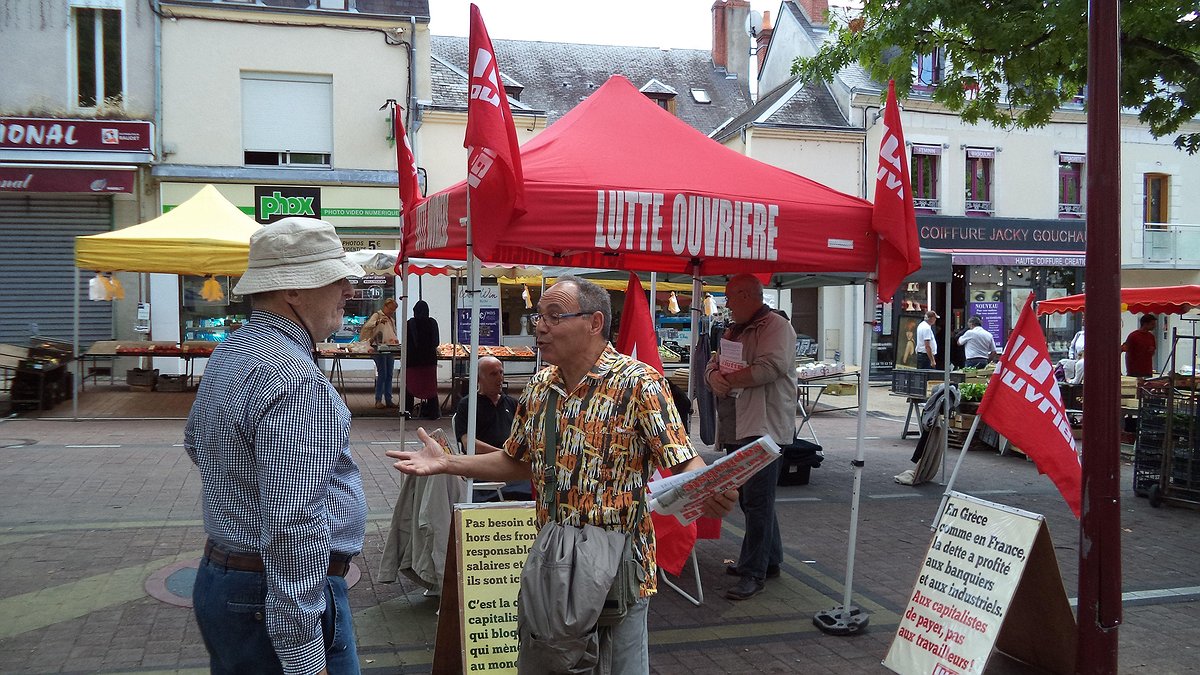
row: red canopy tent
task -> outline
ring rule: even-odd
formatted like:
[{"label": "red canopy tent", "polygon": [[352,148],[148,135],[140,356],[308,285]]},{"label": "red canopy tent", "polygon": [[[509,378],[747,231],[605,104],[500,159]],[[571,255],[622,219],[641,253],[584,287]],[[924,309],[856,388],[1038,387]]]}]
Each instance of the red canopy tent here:
[{"label": "red canopy tent", "polygon": [[[622,76],[613,76],[598,90],[521,149],[527,214],[514,219],[499,239],[492,262],[649,271],[721,274],[744,272],[874,272],[879,241],[871,229],[871,203],[750,158],[718,144],[653,103]],[[466,181],[430,196],[405,217],[403,250],[407,256],[465,259]]]},{"label": "red canopy tent", "polygon": [[[1177,314],[1184,313],[1196,308],[1200,308],[1200,285],[1182,285],[1184,286],[1130,288],[1121,290],[1122,310],[1134,313]],[[1084,311],[1086,294],[1079,294],[1070,296],[1042,301],[1037,304],[1037,314],[1040,316],[1049,314]]]}]

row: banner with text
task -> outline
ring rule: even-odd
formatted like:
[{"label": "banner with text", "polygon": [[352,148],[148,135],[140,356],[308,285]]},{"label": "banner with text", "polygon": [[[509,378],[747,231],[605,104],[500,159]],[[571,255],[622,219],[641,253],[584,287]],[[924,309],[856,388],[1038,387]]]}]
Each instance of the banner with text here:
[{"label": "banner with text", "polygon": [[458,581],[464,666],[464,672],[516,673],[517,645],[517,601],[521,571],[536,536],[535,511],[532,502],[509,503],[489,505],[456,504],[455,515],[459,540]]},{"label": "banner with text", "polygon": [[896,673],[956,675],[983,673],[1043,525],[1042,516],[999,505],[954,492],[950,498],[922,565],[915,587],[883,664]]}]

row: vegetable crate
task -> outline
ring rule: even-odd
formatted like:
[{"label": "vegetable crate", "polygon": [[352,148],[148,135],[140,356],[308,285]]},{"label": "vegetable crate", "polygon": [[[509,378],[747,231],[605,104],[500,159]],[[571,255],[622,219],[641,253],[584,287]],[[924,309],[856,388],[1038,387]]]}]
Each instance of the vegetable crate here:
[{"label": "vegetable crate", "polygon": [[[897,368],[892,371],[892,389],[894,393],[922,399],[927,397],[927,389],[930,382],[940,382],[944,376],[944,370],[935,370],[901,369]],[[961,372],[950,372],[950,381],[955,384],[963,382],[966,376]]]}]

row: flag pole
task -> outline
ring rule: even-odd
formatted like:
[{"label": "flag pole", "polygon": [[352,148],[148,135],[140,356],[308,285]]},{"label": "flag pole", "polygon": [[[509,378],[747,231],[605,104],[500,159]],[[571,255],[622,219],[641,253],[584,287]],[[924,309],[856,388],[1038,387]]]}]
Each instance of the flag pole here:
[{"label": "flag pole", "polygon": [[[469,304],[470,310],[470,337],[468,383],[467,391],[468,399],[468,413],[466,433],[466,455],[476,455],[477,410],[478,406],[479,328],[479,291],[480,279],[479,262],[474,253],[474,244],[471,213],[471,191],[468,186],[466,204],[466,242]],[[470,504],[473,500],[473,478],[467,478],[466,493],[466,502]]]},{"label": "flag pole", "polygon": [[948,480],[934,520],[930,529],[936,532],[942,518],[948,499],[953,488],[960,468],[967,451],[973,440],[980,422],[980,416],[976,415],[966,438],[960,450],[960,453]]},{"label": "flag pole", "polygon": [[[813,624],[823,632],[834,635],[854,635],[868,626],[870,616],[866,612],[851,604],[858,521],[864,462],[864,440],[866,432],[867,390],[860,379],[858,394],[857,428],[855,440],[856,458],[852,462],[854,474],[846,576],[842,604],[817,613],[813,618]],[[873,275],[869,275],[865,283],[863,323],[860,358],[860,368],[869,367],[873,326],[874,299],[877,295],[877,282]]]}]

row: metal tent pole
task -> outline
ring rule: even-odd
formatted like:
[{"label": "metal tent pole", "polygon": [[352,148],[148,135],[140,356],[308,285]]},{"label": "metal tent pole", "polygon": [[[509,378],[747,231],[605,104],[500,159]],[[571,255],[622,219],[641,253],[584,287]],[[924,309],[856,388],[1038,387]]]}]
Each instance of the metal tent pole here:
[{"label": "metal tent pole", "polygon": [[[864,439],[866,431],[867,391],[861,379],[858,394],[857,428],[855,441],[856,457],[852,462],[854,476],[845,586],[842,604],[814,614],[813,623],[823,632],[835,635],[847,635],[854,634],[865,628],[869,622],[869,614],[851,604],[858,520],[864,462]],[[865,284],[863,321],[860,358],[860,364],[869,364],[873,323],[873,301],[877,294],[876,281],[873,276],[868,276]]]},{"label": "metal tent pole", "polygon": [[[466,207],[467,219],[466,231],[467,239],[468,293],[470,300],[470,336],[468,384],[468,405],[466,454],[476,455],[476,432],[477,428],[479,347],[480,291],[480,272],[479,261],[474,253],[473,230],[472,224],[470,190],[468,190]],[[466,488],[466,501],[470,504],[473,500],[473,479],[468,478]]]},{"label": "metal tent pole", "polygon": [[78,422],[78,399],[79,389],[84,375],[80,351],[80,281],[80,268],[75,267],[74,282],[73,307],[74,320],[73,329],[73,350],[77,365],[76,371],[79,375],[78,379],[72,382],[72,418]]}]

